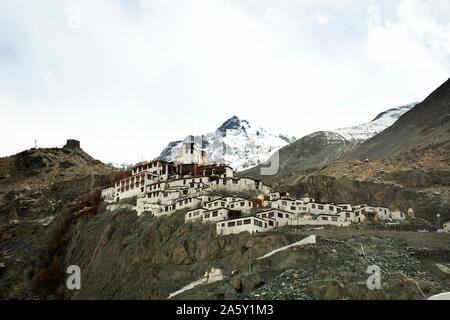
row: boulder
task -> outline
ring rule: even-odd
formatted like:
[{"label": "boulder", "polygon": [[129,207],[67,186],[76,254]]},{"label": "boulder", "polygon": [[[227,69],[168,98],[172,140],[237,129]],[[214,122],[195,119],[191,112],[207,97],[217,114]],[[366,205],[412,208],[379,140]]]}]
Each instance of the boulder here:
[{"label": "boulder", "polygon": [[324,284],[325,291],[324,298],[326,300],[336,300],[341,299],[343,298],[343,294],[344,286],[337,280],[332,279],[334,280],[326,280]]},{"label": "boulder", "polygon": [[260,275],[255,273],[247,276],[242,276],[241,281],[242,286],[247,292],[251,291],[263,283],[264,281]]}]

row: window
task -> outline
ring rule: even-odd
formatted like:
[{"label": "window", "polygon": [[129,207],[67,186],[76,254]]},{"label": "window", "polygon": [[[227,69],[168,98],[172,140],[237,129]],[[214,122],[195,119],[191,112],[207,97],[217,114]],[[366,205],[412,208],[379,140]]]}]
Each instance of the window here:
[{"label": "window", "polygon": [[335,217],[330,218],[333,220],[331,221],[338,221],[338,219],[339,218]]},{"label": "window", "polygon": [[312,204],[311,206],[314,210],[315,208],[315,204]]},{"label": "window", "polygon": [[326,217],[322,217],[322,220],[327,221],[328,221],[328,218]]},{"label": "window", "polygon": [[251,219],[246,219],[245,221],[244,219],[244,224],[250,224],[251,223]]},{"label": "window", "polygon": [[240,206],[245,206],[245,202],[243,201],[244,202],[240,202]]},{"label": "window", "polygon": [[325,209],[324,208],[324,206],[322,205],[318,205],[318,209],[321,210]]},{"label": "window", "polygon": [[235,226],[235,222],[233,221],[234,222],[229,222],[228,225],[228,227],[234,227]]},{"label": "window", "polygon": [[295,206],[291,206],[291,210],[295,210]]},{"label": "window", "polygon": [[242,220],[238,220],[240,221],[237,221],[237,226],[243,225],[242,224]]},{"label": "window", "polygon": [[217,211],[213,211],[212,215],[213,217],[217,217],[218,213]]},{"label": "window", "polygon": [[206,213],[204,217],[206,218],[204,219],[208,219],[210,215],[209,213],[207,215]]},{"label": "window", "polygon": [[329,210],[334,211],[334,207],[333,206],[329,206]]},{"label": "window", "polygon": [[269,215],[269,217],[274,217],[274,212],[270,212]]},{"label": "window", "polygon": [[278,213],[278,217],[280,218],[284,218],[283,217],[282,213]]},{"label": "window", "polygon": [[286,201],[282,201],[282,205],[287,205],[287,202]]}]

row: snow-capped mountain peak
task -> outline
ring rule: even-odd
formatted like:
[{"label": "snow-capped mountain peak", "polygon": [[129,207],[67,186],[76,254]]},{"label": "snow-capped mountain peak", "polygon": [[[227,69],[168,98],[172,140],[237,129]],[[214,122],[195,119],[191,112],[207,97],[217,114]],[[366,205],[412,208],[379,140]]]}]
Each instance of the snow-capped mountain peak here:
[{"label": "snow-capped mountain peak", "polygon": [[331,131],[340,135],[347,140],[354,140],[361,141],[369,138],[377,134],[393,124],[404,113],[408,111],[415,106],[419,102],[415,102],[406,105],[394,108],[389,109],[379,114],[370,122],[352,127],[341,128]]},{"label": "snow-capped mountain peak", "polygon": [[252,167],[269,158],[269,156],[282,147],[294,141],[295,137],[290,138],[285,135],[268,133],[264,128],[253,126],[246,120],[241,120],[236,116],[232,116],[221,125],[214,132],[210,132],[200,136],[187,136],[185,139],[171,142],[162,152],[158,158],[168,161],[175,161],[176,151],[185,141],[193,141],[207,151],[208,162],[223,162],[229,165],[237,171],[243,170]]}]

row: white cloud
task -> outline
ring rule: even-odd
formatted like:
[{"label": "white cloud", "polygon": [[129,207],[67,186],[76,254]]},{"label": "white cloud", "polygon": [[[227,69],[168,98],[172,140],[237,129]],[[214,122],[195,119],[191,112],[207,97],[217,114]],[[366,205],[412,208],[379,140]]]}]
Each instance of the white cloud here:
[{"label": "white cloud", "polygon": [[[366,1],[301,1],[245,0],[177,1],[173,0],[137,1],[102,0],[92,1],[53,1],[44,6],[37,2],[9,0],[0,3],[0,103],[3,132],[19,132],[13,135],[1,134],[0,155],[12,154],[33,146],[35,137],[43,145],[51,146],[64,143],[66,138],[77,137],[88,152],[104,161],[135,161],[156,156],[169,141],[212,130],[233,113],[274,131],[299,136],[318,130],[334,129],[368,121],[384,109],[423,98],[447,78],[450,70],[449,46],[449,11],[447,2],[391,1],[376,2],[378,7],[369,7]],[[67,9],[71,4],[80,8],[80,29],[67,29]]]},{"label": "white cloud", "polygon": [[319,25],[323,26],[327,26],[332,19],[333,21],[333,17],[330,15],[322,12],[318,12],[314,15],[314,19]]}]

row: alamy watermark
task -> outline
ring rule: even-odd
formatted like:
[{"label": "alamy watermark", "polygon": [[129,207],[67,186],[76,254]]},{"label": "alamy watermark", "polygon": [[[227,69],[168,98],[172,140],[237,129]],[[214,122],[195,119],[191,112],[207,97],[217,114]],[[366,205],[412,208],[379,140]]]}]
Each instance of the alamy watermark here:
[{"label": "alamy watermark", "polygon": [[81,271],[79,266],[75,265],[70,265],[67,269],[66,273],[71,274],[68,278],[66,282],[67,288],[70,290],[77,289],[81,289]]},{"label": "alamy watermark", "polygon": [[370,265],[365,272],[372,275],[368,277],[366,284],[367,282],[367,287],[370,291],[375,289],[380,290],[381,288],[381,269],[376,265]]},{"label": "alamy watermark", "polygon": [[[270,158],[265,161],[261,163],[260,170],[260,175],[274,175],[278,173],[279,169],[279,151],[276,151]],[[263,165],[271,165],[267,167],[263,167]]]},{"label": "alamy watermark", "polygon": [[80,29],[80,21],[81,17],[80,13],[80,9],[78,6],[72,5],[66,9],[67,16],[66,25],[70,30]]}]

